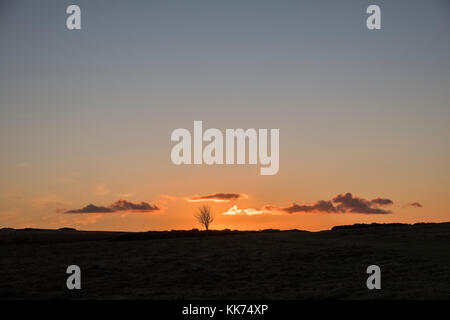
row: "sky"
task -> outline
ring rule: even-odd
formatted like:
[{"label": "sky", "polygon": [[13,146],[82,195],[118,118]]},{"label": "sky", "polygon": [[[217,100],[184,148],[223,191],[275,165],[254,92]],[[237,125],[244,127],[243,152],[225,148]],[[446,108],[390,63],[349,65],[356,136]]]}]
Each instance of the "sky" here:
[{"label": "sky", "polygon": [[[215,217],[212,229],[284,229],[325,230],[335,225],[380,222],[431,222],[450,221],[450,36],[450,4],[447,0],[415,1],[293,1],[206,0],[172,1],[39,1],[0,0],[0,227],[75,228],[87,230],[118,230],[139,231],[201,228],[193,217],[200,205],[210,205]],[[192,132],[194,120],[202,120],[204,128],[264,128],[280,130],[280,167],[276,175],[263,176],[256,165],[174,165],[171,160],[171,133],[178,128],[186,128]],[[76,3],[81,9],[81,30],[66,30],[66,7]],[[381,30],[368,30],[366,8],[373,3],[381,7]]]}]

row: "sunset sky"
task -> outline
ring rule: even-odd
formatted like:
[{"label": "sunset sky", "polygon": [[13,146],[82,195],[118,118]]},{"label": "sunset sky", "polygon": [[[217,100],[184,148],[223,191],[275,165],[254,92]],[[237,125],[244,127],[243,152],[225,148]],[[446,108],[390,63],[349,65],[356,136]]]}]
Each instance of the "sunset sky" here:
[{"label": "sunset sky", "polygon": [[[335,225],[378,222],[429,222],[450,221],[450,4],[448,0],[419,1],[238,1],[232,0],[196,1],[7,1],[0,0],[0,227],[75,228],[89,230],[121,230],[138,231],[200,228],[193,216],[200,205],[210,205],[216,217],[211,229],[287,229],[324,230]],[[193,120],[202,120],[204,128],[280,128],[280,169],[275,176],[260,175],[258,165],[174,165],[170,159],[172,130],[179,128],[193,130]],[[382,30],[371,31],[366,28],[366,7],[377,3],[382,9]],[[66,30],[66,6],[77,3],[81,8],[82,30]]]}]

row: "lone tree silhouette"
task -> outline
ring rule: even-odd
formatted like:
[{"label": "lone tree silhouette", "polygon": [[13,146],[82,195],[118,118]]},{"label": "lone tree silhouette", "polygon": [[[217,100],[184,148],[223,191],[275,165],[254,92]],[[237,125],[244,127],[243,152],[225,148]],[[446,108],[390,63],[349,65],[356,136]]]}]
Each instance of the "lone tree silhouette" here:
[{"label": "lone tree silhouette", "polygon": [[210,224],[214,221],[214,217],[211,212],[211,208],[208,206],[202,206],[198,208],[198,212],[195,216],[197,220],[201,225],[205,227],[205,230],[209,230],[209,228]]}]

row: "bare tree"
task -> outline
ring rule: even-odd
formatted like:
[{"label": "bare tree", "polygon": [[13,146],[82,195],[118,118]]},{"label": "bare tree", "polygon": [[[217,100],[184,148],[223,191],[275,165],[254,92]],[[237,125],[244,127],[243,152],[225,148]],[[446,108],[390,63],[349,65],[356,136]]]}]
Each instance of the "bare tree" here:
[{"label": "bare tree", "polygon": [[210,230],[209,229],[210,224],[214,221],[214,217],[212,213],[211,212],[211,208],[208,206],[202,206],[198,208],[198,212],[195,216],[197,220],[201,225],[205,227],[206,230]]}]

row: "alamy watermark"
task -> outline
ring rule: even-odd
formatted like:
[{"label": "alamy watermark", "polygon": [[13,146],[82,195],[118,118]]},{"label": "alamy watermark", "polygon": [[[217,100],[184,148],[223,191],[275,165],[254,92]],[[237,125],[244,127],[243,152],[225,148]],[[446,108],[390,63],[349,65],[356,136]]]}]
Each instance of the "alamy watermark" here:
[{"label": "alamy watermark", "polygon": [[381,288],[381,270],[379,266],[377,265],[371,265],[367,267],[366,272],[366,273],[371,275],[367,278],[366,285],[369,290],[379,289],[378,290],[382,289]]},{"label": "alamy watermark", "polygon": [[75,289],[80,290],[81,288],[81,270],[79,266],[77,265],[71,265],[67,267],[66,272],[66,273],[71,275],[66,279],[66,285],[69,290],[71,290]]},{"label": "alamy watermark", "polygon": [[[225,136],[220,129],[210,128],[203,132],[203,125],[202,121],[194,121],[193,136],[193,140],[191,133],[188,129],[180,128],[173,131],[171,135],[171,142],[179,142],[173,146],[171,153],[171,160],[175,165],[186,164],[205,164],[209,165],[218,164],[250,164],[255,165],[260,163],[260,175],[273,175],[277,173],[279,169],[279,129],[270,129],[270,137],[268,129],[257,129],[251,128],[244,131],[244,129],[225,129]],[[209,143],[203,148],[203,142]],[[270,154],[269,151],[269,140],[270,139]]]}]

